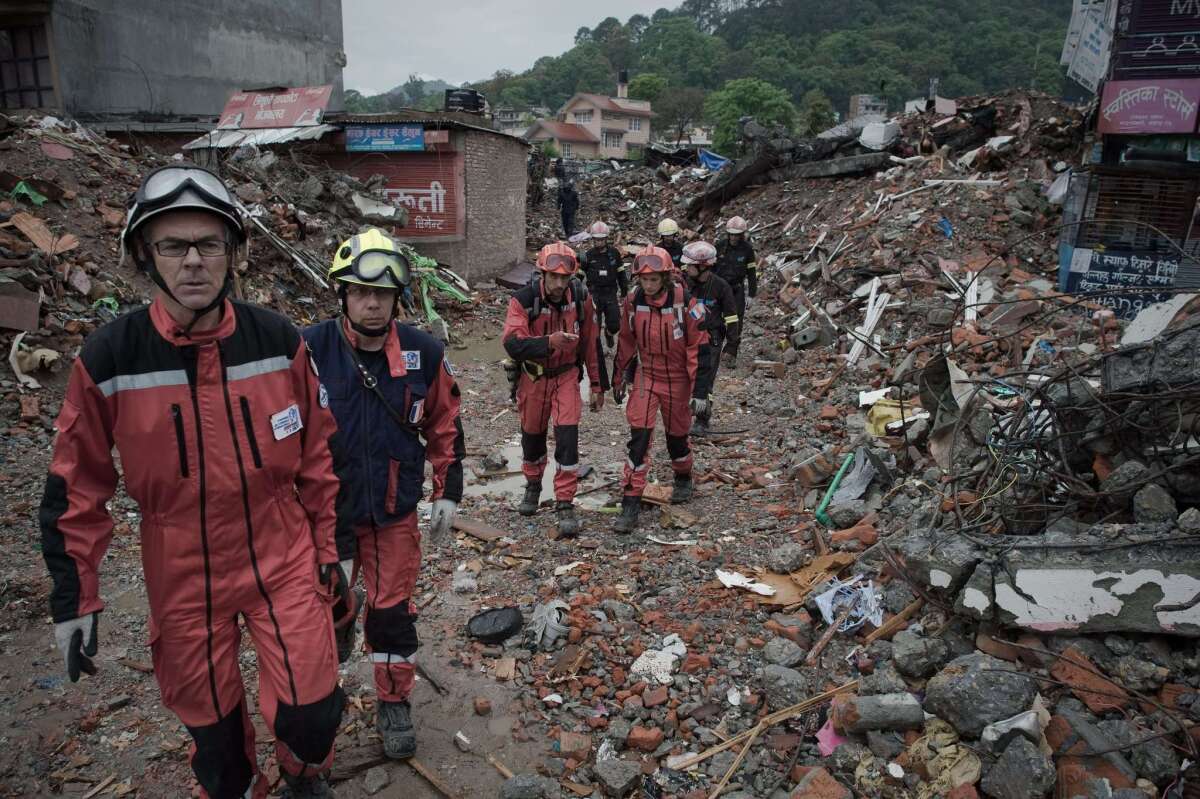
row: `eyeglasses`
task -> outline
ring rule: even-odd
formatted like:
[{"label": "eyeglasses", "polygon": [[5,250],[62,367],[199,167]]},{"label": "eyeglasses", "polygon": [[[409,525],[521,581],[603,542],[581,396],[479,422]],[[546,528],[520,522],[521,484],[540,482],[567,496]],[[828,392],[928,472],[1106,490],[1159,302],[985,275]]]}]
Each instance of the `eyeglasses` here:
[{"label": "eyeglasses", "polygon": [[211,258],[225,256],[231,252],[233,245],[227,241],[215,239],[207,239],[199,241],[192,241],[176,239],[167,239],[156,242],[152,245],[157,253],[162,257],[180,258],[185,257],[193,247],[201,257]]}]

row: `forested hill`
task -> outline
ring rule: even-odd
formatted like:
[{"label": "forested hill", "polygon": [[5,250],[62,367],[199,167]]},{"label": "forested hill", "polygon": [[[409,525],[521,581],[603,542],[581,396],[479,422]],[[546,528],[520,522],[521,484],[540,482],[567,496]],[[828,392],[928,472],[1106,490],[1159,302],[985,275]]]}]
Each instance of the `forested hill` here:
[{"label": "forested hill", "polygon": [[542,57],[526,73],[498,72],[491,78],[473,83],[496,105],[524,106],[539,105],[556,108],[577,91],[611,93],[618,69],[645,78],[635,86],[648,100],[692,89],[694,95],[716,91],[732,79],[757,78],[785,90],[797,104],[815,89],[830,98],[835,109],[845,112],[850,94],[881,93],[893,106],[925,94],[930,77],[940,78],[940,95],[954,97],[1029,85],[1055,94],[1064,89],[1058,61],[1071,12],[1071,0],[743,0],[687,0],[676,10],[660,9],[650,16],[636,15],[625,21],[609,18],[578,30],[575,47],[560,55]]}]

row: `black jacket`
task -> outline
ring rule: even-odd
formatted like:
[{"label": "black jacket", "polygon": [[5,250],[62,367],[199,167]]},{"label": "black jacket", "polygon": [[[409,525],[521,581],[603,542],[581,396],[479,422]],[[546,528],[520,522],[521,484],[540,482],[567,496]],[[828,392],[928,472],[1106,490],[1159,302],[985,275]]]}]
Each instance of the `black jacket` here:
[{"label": "black jacket", "polygon": [[747,237],[743,236],[740,242],[734,245],[726,238],[719,240],[717,247],[716,273],[736,290],[745,282],[750,297],[755,297],[757,292],[757,269],[755,252]]},{"label": "black jacket", "polygon": [[628,293],[629,289],[627,275],[620,252],[610,245],[603,248],[590,249],[585,252],[581,261],[586,282],[594,293],[608,295],[614,287],[622,297]]}]

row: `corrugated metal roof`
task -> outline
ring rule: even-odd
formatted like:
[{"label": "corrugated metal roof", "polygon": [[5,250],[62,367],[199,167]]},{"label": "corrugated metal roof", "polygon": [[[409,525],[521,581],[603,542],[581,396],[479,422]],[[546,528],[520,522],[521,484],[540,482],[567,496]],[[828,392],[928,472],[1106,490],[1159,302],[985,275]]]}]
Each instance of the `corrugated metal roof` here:
[{"label": "corrugated metal roof", "polygon": [[326,124],[311,126],[241,130],[214,130],[183,145],[183,150],[208,149],[228,149],[246,145],[263,146],[295,141],[317,140],[327,134],[340,130],[337,126]]}]

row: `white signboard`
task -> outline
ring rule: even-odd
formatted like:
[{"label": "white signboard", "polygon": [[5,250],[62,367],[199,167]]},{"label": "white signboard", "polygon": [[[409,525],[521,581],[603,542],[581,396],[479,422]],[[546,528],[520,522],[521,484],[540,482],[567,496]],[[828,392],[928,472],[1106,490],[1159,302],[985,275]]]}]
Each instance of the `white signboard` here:
[{"label": "white signboard", "polygon": [[1106,75],[1111,47],[1111,30],[1106,23],[1102,5],[1087,13],[1080,32],[1079,41],[1072,56],[1067,72],[1068,76],[1094,93],[1098,90],[1100,83]]}]

